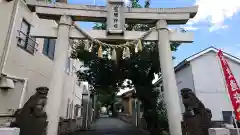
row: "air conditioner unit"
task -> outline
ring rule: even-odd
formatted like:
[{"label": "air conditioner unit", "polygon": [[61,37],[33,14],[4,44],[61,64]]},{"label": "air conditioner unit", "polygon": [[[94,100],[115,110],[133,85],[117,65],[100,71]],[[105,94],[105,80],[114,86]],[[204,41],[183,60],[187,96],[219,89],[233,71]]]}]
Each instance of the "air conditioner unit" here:
[{"label": "air conditioner unit", "polygon": [[14,81],[11,79],[6,77],[2,77],[0,81],[0,88],[3,89],[14,89],[15,88]]}]

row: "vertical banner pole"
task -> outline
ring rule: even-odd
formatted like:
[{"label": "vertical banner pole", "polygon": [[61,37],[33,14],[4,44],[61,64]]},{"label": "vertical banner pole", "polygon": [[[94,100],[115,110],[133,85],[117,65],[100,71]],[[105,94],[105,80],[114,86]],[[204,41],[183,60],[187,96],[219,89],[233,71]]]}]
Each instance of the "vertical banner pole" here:
[{"label": "vertical banner pole", "polygon": [[235,126],[236,124],[237,131],[237,135],[240,135],[239,127],[238,127],[235,113],[233,112],[235,112],[234,108],[232,104],[231,98],[229,93],[228,88],[226,82],[227,84],[224,73],[223,72],[224,69],[223,68],[220,61],[220,58],[217,53],[216,58],[217,56],[217,62],[221,70],[220,69],[223,79],[224,77],[224,82],[225,90],[227,91],[228,99],[230,105],[232,109],[232,115]]}]

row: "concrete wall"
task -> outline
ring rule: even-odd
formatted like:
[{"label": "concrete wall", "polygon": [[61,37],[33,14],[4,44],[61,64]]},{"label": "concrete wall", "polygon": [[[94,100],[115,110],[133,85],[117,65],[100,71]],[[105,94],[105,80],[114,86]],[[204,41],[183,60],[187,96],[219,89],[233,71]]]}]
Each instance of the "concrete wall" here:
[{"label": "concrete wall", "polygon": [[195,89],[194,86],[193,76],[191,67],[190,65],[186,65],[184,68],[174,74],[176,74],[176,77],[177,85],[179,93],[180,105],[182,112],[183,114],[184,110],[185,112],[184,107],[181,100],[180,90],[184,88],[189,88],[193,90]]},{"label": "concrete wall", "polygon": [[[6,63],[4,66],[3,73],[11,76],[15,76],[19,78],[28,78],[28,84],[26,88],[26,92],[24,95],[25,99],[24,100],[25,103],[29,98],[29,97],[35,93],[35,88],[39,86],[48,86],[51,78],[52,67],[53,61],[43,55],[42,52],[43,41],[40,39],[38,40],[39,46],[37,47],[38,51],[33,54],[33,55],[29,53],[17,46],[17,42],[18,30],[20,30],[21,25],[23,18],[34,27],[38,24],[33,21],[37,18],[35,14],[31,13],[23,1],[19,1],[17,8],[15,21],[12,26],[13,30],[10,39],[9,47],[6,59]],[[0,95],[6,98],[0,98],[0,102],[2,103],[6,102],[9,105],[4,104],[0,104],[0,113],[6,113],[9,108],[16,109],[19,107],[15,104],[19,104],[22,90],[23,90],[23,86],[18,86],[18,83],[13,91],[9,91],[6,95],[2,94]],[[2,19],[0,27],[1,30],[0,35],[1,35],[0,48],[4,46],[3,42],[6,38],[7,29],[9,24],[9,20],[12,4],[13,6],[13,1],[7,3],[3,0],[0,4],[0,15],[5,19]],[[16,99],[16,101],[11,101],[12,99]],[[47,24],[42,24],[45,25]]]},{"label": "concrete wall", "polygon": [[[80,61],[76,60],[72,60],[72,72],[74,80],[74,88],[75,86],[74,91],[74,105],[79,104],[77,105],[82,105],[82,97],[83,89],[84,85],[88,90],[88,84],[79,82],[77,78],[76,72],[79,70],[80,70],[80,66],[82,63]],[[78,116],[81,116],[81,112],[82,110],[80,107],[78,114]]]},{"label": "concrete wall", "polygon": [[[17,46],[17,42],[18,30],[20,30],[22,21],[24,19],[34,27],[39,24],[33,22],[38,22],[35,20],[33,20],[37,17],[32,13],[28,9],[23,1],[19,1],[19,7],[17,11],[17,19],[16,17],[15,23],[13,27],[13,32],[11,36],[9,52],[8,53],[6,64],[4,68],[4,72],[7,74],[23,78],[28,78],[29,81],[27,87],[28,91],[26,91],[25,96],[25,100],[26,102],[28,98],[35,93],[35,88],[39,86],[46,86],[48,87],[51,80],[53,61],[44,55],[42,53],[43,44],[43,40],[39,39],[37,41],[39,45],[37,48],[38,50],[33,55],[29,53]],[[46,24],[42,24],[42,25],[46,25],[49,23],[44,23]]]},{"label": "concrete wall", "polygon": [[12,114],[12,110],[11,109],[15,110],[16,109],[19,107],[21,95],[23,91],[24,84],[25,83],[21,81],[17,81],[16,83],[15,81],[15,89],[5,90],[1,90],[0,88],[0,100],[1,98],[0,107],[1,105],[0,110],[0,115],[3,114]]},{"label": "concrete wall", "polygon": [[[18,30],[20,30],[22,21],[24,18],[31,26],[31,31],[39,31],[42,29],[47,29],[51,27],[57,28],[57,24],[51,20],[47,20],[39,19],[36,14],[31,12],[26,5],[22,0],[20,0],[17,10],[16,18],[14,22],[13,29],[10,40],[9,49],[6,61],[4,68],[4,73],[11,76],[15,76],[19,78],[24,78],[28,79],[28,83],[26,88],[26,92],[23,94],[24,98],[24,104],[35,92],[35,88],[40,86],[44,86],[49,87],[51,80],[52,70],[54,60],[50,59],[42,53],[43,45],[43,39],[37,39],[38,46],[36,47],[37,51],[33,54],[31,54],[21,48],[17,46],[17,42]],[[66,73],[65,77],[65,82],[62,87],[64,91],[62,99],[62,104],[60,113],[62,117],[66,117],[67,107],[67,98],[74,102],[73,109],[75,104],[81,105],[82,89],[76,84],[76,76],[74,73],[72,64],[75,64],[75,71],[78,70],[79,65],[79,61],[71,62],[69,73],[62,71]],[[0,90],[0,114],[5,114],[8,112],[9,108],[14,109],[18,109],[19,104],[23,88],[23,84],[16,83],[16,88],[5,93]],[[5,19],[1,20],[0,30],[1,28],[0,35],[1,39],[0,44],[0,57],[2,53],[2,49],[6,35],[10,17],[11,9],[13,5],[13,1],[11,2],[0,1],[0,16]]]},{"label": "concrete wall", "polygon": [[[81,105],[82,103],[82,86],[77,84],[76,76],[70,74],[70,75],[66,73],[65,78],[65,82],[63,86],[63,92],[64,90],[62,97],[61,106],[60,117],[65,118],[74,118],[74,107],[76,104]],[[67,108],[68,110],[72,117],[68,117],[67,114]],[[73,106],[72,109],[69,105],[69,100],[71,105],[72,102],[73,104]],[[81,109],[79,109],[78,116],[79,117],[81,113]]]},{"label": "concrete wall", "polygon": [[0,44],[0,59],[2,58],[4,43],[5,45],[6,38],[8,31],[8,29],[9,25],[12,12],[13,6],[14,1],[10,2],[8,2],[4,0],[0,0],[0,14],[1,18],[5,18],[3,19],[1,19],[0,28],[1,32],[0,30],[0,39],[1,37]]},{"label": "concrete wall", "polygon": [[[211,109],[213,115],[212,120],[223,120],[222,115],[222,111],[231,111],[231,105],[228,99],[228,95],[227,95],[224,83],[225,83],[224,78],[221,72],[221,68],[215,53],[213,52],[209,52],[198,58],[194,59],[191,63],[195,88],[195,91],[198,98],[204,103],[206,107]],[[234,75],[237,80],[238,84],[240,81],[240,65],[237,63],[231,60],[227,59],[227,60]]]},{"label": "concrete wall", "polygon": [[22,96],[21,98],[21,96],[24,92],[24,87],[25,81],[15,81],[15,87],[14,89],[6,90],[0,89],[0,128],[2,124],[5,124],[9,122],[9,120],[12,120],[12,114],[19,108]]}]

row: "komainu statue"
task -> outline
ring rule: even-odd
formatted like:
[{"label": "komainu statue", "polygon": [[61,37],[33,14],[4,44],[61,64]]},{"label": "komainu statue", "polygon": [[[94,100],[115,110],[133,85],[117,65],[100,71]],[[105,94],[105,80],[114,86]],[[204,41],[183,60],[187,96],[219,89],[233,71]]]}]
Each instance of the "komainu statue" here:
[{"label": "komainu statue", "polygon": [[15,120],[11,123],[11,127],[16,127],[20,128],[20,135],[46,135],[47,119],[47,115],[45,111],[44,110],[47,100],[47,96],[49,89],[46,87],[40,87],[36,88],[36,93],[32,96],[30,98],[24,105],[23,108],[20,109],[15,112]]},{"label": "komainu statue", "polygon": [[212,117],[211,110],[207,108],[205,108],[204,104],[199,100],[191,89],[187,88],[183,88],[181,91],[182,101],[184,105],[185,108],[185,112],[183,114],[183,121],[182,125],[183,131],[183,135],[208,135],[208,128],[211,128],[211,119]]}]

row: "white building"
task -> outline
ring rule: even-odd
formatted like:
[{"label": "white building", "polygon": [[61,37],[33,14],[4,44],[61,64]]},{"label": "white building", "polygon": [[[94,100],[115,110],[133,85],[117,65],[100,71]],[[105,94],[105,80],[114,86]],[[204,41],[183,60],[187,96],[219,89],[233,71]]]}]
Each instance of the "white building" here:
[{"label": "white building", "polygon": [[[13,87],[13,89],[7,89],[0,87],[0,124],[5,123],[13,114],[16,109],[21,108],[28,99],[35,93],[35,89],[40,86],[50,87],[51,79],[53,68],[56,39],[40,38],[37,39],[31,38],[30,33],[33,31],[37,31],[54,27],[58,27],[57,23],[51,20],[47,20],[39,19],[35,13],[31,11],[23,0],[13,0],[15,1],[0,0],[0,14],[1,18],[0,33],[0,57],[1,61],[0,66],[1,87],[3,81],[7,79],[9,87]],[[61,72],[65,72],[64,83],[62,87],[63,92],[61,100],[60,117],[65,118],[70,118],[79,117],[81,113],[79,107],[82,103],[82,96],[83,86],[88,88],[87,84],[82,85],[79,83],[75,74],[79,67],[79,61],[68,58],[65,69]],[[10,84],[14,81],[14,86]]]},{"label": "white building", "polygon": [[[177,84],[179,92],[183,88],[189,88],[193,90],[198,98],[204,103],[205,107],[211,109],[212,113],[212,121],[223,121],[230,122],[232,113],[231,103],[229,101],[228,94],[225,85],[225,81],[220,64],[218,58],[216,54],[218,50],[214,47],[210,47],[202,51],[187,58],[177,65],[175,69]],[[224,53],[230,67],[238,83],[240,83],[240,59],[229,54]],[[182,112],[184,112],[184,108],[182,102],[181,105]],[[155,84],[158,84],[162,80],[158,80]],[[180,92],[179,95],[180,97]]]}]

